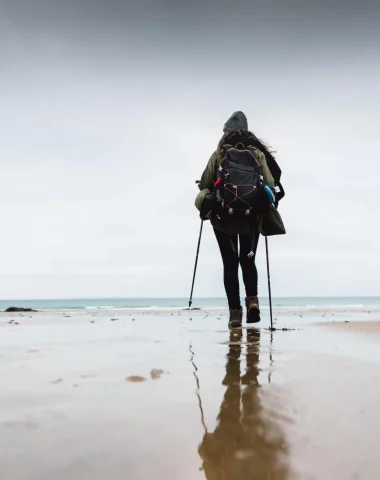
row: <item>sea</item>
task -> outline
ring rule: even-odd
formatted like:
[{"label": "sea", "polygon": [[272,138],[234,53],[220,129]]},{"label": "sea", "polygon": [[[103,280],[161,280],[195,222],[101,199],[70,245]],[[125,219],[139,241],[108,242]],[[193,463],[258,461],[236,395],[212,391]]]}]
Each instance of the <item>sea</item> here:
[{"label": "sea", "polygon": [[[4,310],[13,306],[17,307],[30,308],[37,310],[129,310],[174,310],[188,308],[189,300],[185,298],[78,298],[76,299],[60,299],[0,300],[0,310]],[[273,297],[272,302],[273,308],[286,310],[299,309],[311,310],[314,309],[380,309],[380,297]],[[192,307],[211,310],[223,309],[227,307],[227,302],[225,298],[193,298]],[[265,309],[269,307],[269,300],[265,297],[260,297],[260,307]]]}]

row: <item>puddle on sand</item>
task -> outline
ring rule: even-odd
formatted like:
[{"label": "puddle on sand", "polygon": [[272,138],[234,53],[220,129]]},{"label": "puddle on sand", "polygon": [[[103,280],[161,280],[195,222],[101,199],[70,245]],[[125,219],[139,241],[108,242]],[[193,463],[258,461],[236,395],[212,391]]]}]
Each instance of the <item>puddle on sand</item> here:
[{"label": "puddle on sand", "polygon": [[294,478],[289,461],[289,446],[279,418],[273,415],[272,409],[266,402],[259,380],[260,330],[251,329],[245,331],[231,332],[227,350],[224,377],[220,380],[225,389],[216,418],[216,426],[212,430],[208,429],[203,409],[199,386],[198,369],[195,363],[192,349],[190,345],[191,361],[194,369],[193,373],[197,381],[197,393],[200,415],[204,434],[198,446],[198,453],[202,463],[201,469],[207,479],[225,479],[244,480],[253,478],[282,480]]},{"label": "puddle on sand", "polygon": [[[146,318],[146,322],[129,323],[130,330],[125,332],[116,324],[98,321],[95,331],[96,347],[88,342],[88,316],[79,324],[58,324],[52,329],[37,328],[33,336],[28,334],[15,340],[10,328],[7,359],[12,356],[12,363],[0,362],[1,377],[7,380],[7,388],[1,391],[0,440],[4,446],[1,453],[0,478],[54,478],[58,480],[100,480],[125,476],[140,479],[157,478],[189,480],[262,480],[344,480],[357,478],[379,480],[376,432],[380,431],[380,418],[377,414],[379,392],[380,352],[376,343],[358,341],[362,336],[351,336],[327,326],[313,327],[309,321],[300,325],[298,316],[292,323],[286,316],[280,324],[296,331],[270,333],[266,328],[244,328],[230,337],[227,326],[211,316],[206,322],[191,315],[194,321],[180,323],[177,317]],[[20,422],[29,415],[34,420],[37,407],[41,413],[41,428],[27,429],[27,425],[18,423],[2,427],[1,422]],[[86,388],[71,382],[93,372],[97,373],[98,381],[86,381]],[[16,355],[20,350],[37,349],[40,344],[54,347],[40,350],[44,355]],[[65,420],[59,423],[44,414],[48,410],[65,414]],[[80,449],[89,452],[81,465],[77,460]],[[60,385],[50,385],[50,380],[65,379]],[[50,458],[48,464],[39,462],[44,457]],[[195,356],[188,353],[190,341]],[[126,334],[136,341],[126,342]],[[129,386],[124,381],[139,384]],[[23,462],[16,461],[22,454]]]}]

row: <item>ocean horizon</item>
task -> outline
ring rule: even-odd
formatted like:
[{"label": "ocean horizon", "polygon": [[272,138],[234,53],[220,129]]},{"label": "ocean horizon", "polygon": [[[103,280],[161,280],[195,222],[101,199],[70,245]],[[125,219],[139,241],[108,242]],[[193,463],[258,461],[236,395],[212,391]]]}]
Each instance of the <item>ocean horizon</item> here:
[{"label": "ocean horizon", "polygon": [[[0,310],[5,310],[10,307],[31,308],[37,310],[112,310],[131,309],[142,310],[150,309],[155,310],[166,309],[179,309],[188,307],[188,298],[113,298],[110,297],[106,298],[84,298],[50,299],[4,299],[0,300]],[[348,308],[352,309],[359,308],[380,308],[380,296],[330,297],[295,296],[293,297],[272,297],[272,303],[273,307],[279,309],[284,309],[303,308],[307,309],[322,308]],[[193,299],[192,307],[208,309],[219,309],[228,307],[226,298],[222,297],[197,297]],[[269,308],[269,301],[268,297],[260,297],[260,306],[263,308]]]}]

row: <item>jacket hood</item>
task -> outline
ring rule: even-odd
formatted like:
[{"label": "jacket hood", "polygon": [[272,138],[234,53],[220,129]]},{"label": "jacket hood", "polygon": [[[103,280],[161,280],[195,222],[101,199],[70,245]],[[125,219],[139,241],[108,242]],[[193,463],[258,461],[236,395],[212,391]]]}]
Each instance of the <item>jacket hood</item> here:
[{"label": "jacket hood", "polygon": [[246,117],[244,113],[240,111],[235,111],[231,116],[226,122],[224,125],[223,130],[224,134],[234,130],[248,130],[248,122]]}]

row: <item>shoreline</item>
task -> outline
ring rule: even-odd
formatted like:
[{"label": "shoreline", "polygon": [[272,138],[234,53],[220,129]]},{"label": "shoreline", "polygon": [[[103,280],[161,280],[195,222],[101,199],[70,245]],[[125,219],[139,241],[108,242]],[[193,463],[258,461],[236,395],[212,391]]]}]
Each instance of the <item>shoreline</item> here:
[{"label": "shoreline", "polygon": [[[161,314],[166,315],[174,314],[178,315],[187,314],[206,314],[210,315],[225,314],[229,313],[227,307],[198,308],[196,307],[189,309],[186,307],[180,308],[174,307],[164,308],[145,307],[130,308],[126,307],[124,308],[70,308],[48,309],[41,309],[30,312],[26,311],[16,312],[12,312],[0,311],[0,315],[26,315],[45,314],[50,315],[67,313],[78,314],[96,314],[100,313],[109,314],[116,312],[120,314],[150,314],[154,315]],[[310,314],[331,314],[335,313],[364,314],[380,314],[380,307],[335,307],[321,308],[299,307],[273,307],[273,312],[279,315]],[[260,305],[260,310],[264,312],[269,312],[269,306],[265,305]]]}]

